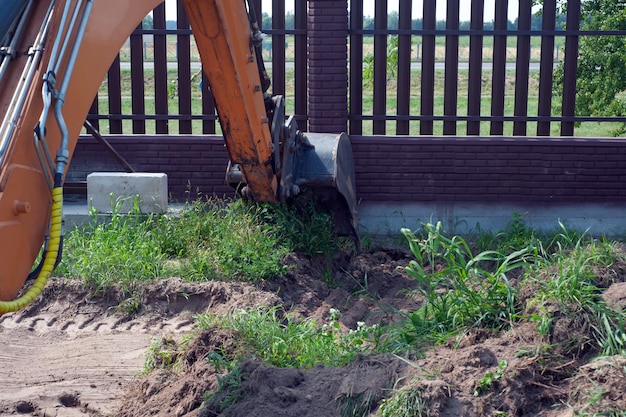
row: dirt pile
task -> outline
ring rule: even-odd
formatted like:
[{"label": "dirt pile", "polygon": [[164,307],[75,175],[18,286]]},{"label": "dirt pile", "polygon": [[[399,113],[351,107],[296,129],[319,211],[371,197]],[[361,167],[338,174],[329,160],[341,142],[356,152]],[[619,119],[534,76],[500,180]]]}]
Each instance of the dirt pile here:
[{"label": "dirt pile", "polygon": [[[618,356],[592,360],[596,353],[586,347],[587,330],[571,320],[556,320],[549,336],[538,334],[536,323],[521,322],[500,335],[480,329],[407,359],[391,355],[362,356],[344,368],[277,369],[249,358],[240,365],[237,383],[206,400],[206,391],[215,391],[228,372],[218,361],[209,360],[212,353],[237,350],[237,335],[221,330],[198,331],[193,328],[193,314],[208,311],[221,315],[238,308],[282,305],[285,309],[306,317],[315,317],[322,323],[328,320],[330,308],[342,311],[341,324],[344,329],[354,329],[358,321],[387,324],[419,306],[419,301],[406,296],[416,283],[397,269],[410,261],[408,254],[398,250],[380,249],[353,256],[342,254],[331,260],[292,256],[287,261],[293,267],[281,279],[256,285],[237,283],[187,283],[173,278],[138,289],[130,297],[114,290],[96,298],[78,282],[55,278],[40,300],[23,312],[0,318],[0,339],[3,345],[0,368],[4,384],[0,397],[0,415],[115,416],[280,416],[325,417],[380,415],[381,403],[391,410],[387,398],[397,390],[426,416],[574,416],[573,410],[591,415],[609,410],[626,410],[626,358]],[[164,351],[162,361],[178,364],[145,375],[141,373],[148,350]],[[604,292],[607,302],[623,309],[624,285],[619,281]],[[403,415],[389,410],[385,416]]]}]

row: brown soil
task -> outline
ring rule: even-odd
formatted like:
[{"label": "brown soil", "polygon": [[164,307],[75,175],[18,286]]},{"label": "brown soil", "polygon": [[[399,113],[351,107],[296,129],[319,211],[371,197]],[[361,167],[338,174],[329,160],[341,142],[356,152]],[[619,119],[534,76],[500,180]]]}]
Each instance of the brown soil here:
[{"label": "brown soil", "polygon": [[[287,260],[294,268],[278,280],[257,285],[240,283],[189,283],[173,278],[137,290],[135,297],[126,298],[114,290],[98,298],[78,282],[59,278],[52,280],[42,297],[24,311],[0,317],[0,377],[4,384],[0,392],[0,415],[71,416],[290,416],[307,417],[374,416],[380,402],[398,388],[414,389],[422,400],[424,416],[555,416],[591,415],[608,410],[626,410],[626,357],[618,356],[592,360],[593,352],[585,350],[584,330],[571,320],[556,321],[549,341],[537,333],[535,324],[523,323],[500,335],[479,330],[416,357],[401,358],[391,355],[362,356],[343,368],[318,367],[308,370],[278,369],[248,358],[241,366],[242,380],[236,403],[221,412],[219,404],[235,391],[226,391],[205,404],[205,393],[216,389],[225,372],[204,359],[212,351],[228,352],[237,349],[236,335],[225,331],[193,331],[193,314],[208,311],[220,315],[241,307],[280,305],[296,314],[327,321],[331,307],[342,312],[341,323],[345,330],[355,328],[358,321],[384,324],[398,319],[401,313],[413,310],[420,304],[406,295],[416,284],[398,269],[411,259],[403,251],[379,248],[356,256],[338,255],[334,260],[314,259],[293,255]],[[144,375],[142,371],[147,352],[157,338],[168,347],[175,347],[191,334],[174,369],[160,369]],[[626,296],[623,274],[619,273],[605,293],[605,300],[617,308],[624,308]],[[507,362],[504,374],[479,395],[474,395],[480,380],[489,373],[496,373],[502,360]],[[547,342],[554,344],[562,340],[581,340],[579,350],[545,353]],[[622,264],[611,271],[626,270]]]}]

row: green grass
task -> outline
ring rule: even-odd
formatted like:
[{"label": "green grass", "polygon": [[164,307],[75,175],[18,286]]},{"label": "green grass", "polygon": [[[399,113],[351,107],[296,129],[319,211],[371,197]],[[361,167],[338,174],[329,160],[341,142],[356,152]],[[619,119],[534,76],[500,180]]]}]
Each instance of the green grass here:
[{"label": "green grass", "polygon": [[[609,307],[599,298],[600,288],[609,284],[598,280],[598,271],[606,269],[622,256],[618,242],[594,239],[560,225],[553,234],[538,234],[526,227],[521,216],[514,216],[508,227],[500,233],[481,232],[477,225],[477,235],[471,242],[460,236],[447,236],[440,223],[423,225],[421,230],[414,232],[404,228],[402,233],[414,258],[404,271],[419,283],[416,291],[423,303],[419,309],[405,314],[405,318],[376,336],[376,341],[362,345],[382,351],[396,351],[415,348],[424,344],[440,343],[474,328],[485,328],[500,332],[519,320],[532,320],[541,334],[549,334],[554,322],[556,308],[560,317],[576,316],[593,330],[588,341],[593,350],[607,355],[626,352],[626,315]],[[120,287],[130,295],[128,303],[120,308],[130,312],[139,308],[134,292],[142,283],[173,276],[195,281],[218,280],[258,281],[271,279],[285,273],[284,257],[291,252],[330,257],[342,243],[335,239],[330,216],[315,209],[310,202],[295,206],[246,203],[242,201],[207,200],[190,203],[177,215],[145,215],[140,212],[136,201],[129,215],[118,213],[123,202],[112,198],[113,211],[110,221],[101,221],[94,212],[88,226],[71,231],[65,238],[64,258],[57,270],[58,275],[82,279],[99,294],[114,286]],[[276,310],[255,318],[250,314],[230,319],[234,323],[255,319],[249,331],[259,328],[261,321],[276,321]],[[318,336],[314,329],[317,325],[312,322],[295,325],[287,314],[277,326],[304,326],[296,331]],[[533,297],[521,301],[518,297],[519,288],[532,287]],[[273,360],[274,354],[262,354],[263,360]],[[289,346],[285,352],[293,352],[295,348]],[[331,357],[342,358],[336,351]]]},{"label": "green grass", "polygon": [[286,253],[295,251],[310,254],[329,254],[336,248],[330,217],[305,205],[295,206],[246,203],[241,200],[229,202],[213,199],[190,203],[177,215],[142,215],[136,205],[129,215],[119,213],[122,201],[117,201],[112,197],[113,212],[110,221],[101,221],[93,211],[91,222],[83,228],[73,230],[65,238],[64,258],[57,270],[58,275],[83,279],[101,293],[114,284],[131,290],[142,282],[174,276],[197,281],[218,279],[229,280],[257,281],[276,277],[286,271],[281,262]]},{"label": "green grass", "polygon": [[[439,343],[478,327],[496,331],[509,328],[514,322],[529,320],[536,323],[539,334],[550,335],[556,315],[573,319],[581,329],[593,329],[581,343],[588,345],[588,350],[605,355],[622,354],[626,352],[626,313],[609,308],[600,298],[600,285],[609,285],[600,274],[623,256],[619,244],[603,239],[593,239],[582,233],[566,229],[562,224],[551,234],[538,234],[526,228],[521,218],[517,215],[505,231],[498,233],[481,233],[472,246],[460,236],[447,237],[439,224],[424,224],[420,233],[402,229],[414,258],[406,268],[406,272],[420,283],[417,291],[424,299],[424,304],[417,310],[406,315],[403,326],[393,329],[396,344],[414,346],[424,343]],[[531,288],[534,295],[525,301],[518,298],[519,289],[524,287]],[[566,345],[562,350],[569,355],[580,347],[571,339],[571,350]],[[516,286],[511,286],[511,275],[520,283]]]},{"label": "green grass", "polygon": [[[176,49],[177,35],[167,35],[166,55],[169,62],[177,61]],[[458,36],[459,60],[468,60],[469,54],[470,36]],[[421,60],[421,50],[422,46],[421,37],[412,35],[411,60],[415,62]],[[287,61],[293,61],[295,54],[295,39],[293,35],[285,35],[285,56]],[[493,36],[483,36],[483,60],[491,61],[493,54]],[[540,57],[541,36],[534,36],[530,38],[531,60],[538,61]],[[446,36],[435,36],[435,56],[442,60],[445,53]],[[517,36],[507,36],[507,59],[512,60],[516,57]],[[374,36],[364,36],[362,41],[364,55],[373,54]],[[272,36],[268,35],[264,40],[263,57],[266,62],[271,62],[271,44]],[[555,55],[557,59],[563,59],[564,37],[555,37]],[[145,60],[150,61],[154,60],[154,43],[146,42],[143,54]],[[199,54],[192,34],[190,45],[190,56],[193,63],[199,61]],[[126,62],[130,61],[130,43],[125,43],[120,52],[120,60]]]},{"label": "green grass", "polygon": [[606,240],[591,240],[581,237],[575,240],[563,239],[565,241],[569,240],[567,245],[558,244],[554,251],[538,259],[527,278],[527,285],[531,285],[538,293],[526,304],[532,311],[531,320],[536,321],[540,333],[549,334],[556,316],[575,318],[575,325],[583,329],[592,328],[591,336],[585,335],[581,341],[577,337],[564,341],[563,349],[573,354],[579,350],[584,351],[584,345],[588,344],[602,355],[626,354],[626,316],[624,312],[612,309],[600,298],[601,286],[610,283],[598,281],[597,271],[608,268],[619,256],[615,244]]},{"label": "green grass", "polygon": [[286,367],[308,369],[319,365],[336,366],[347,364],[358,354],[370,351],[373,346],[372,342],[380,330],[378,326],[369,327],[362,325],[346,334],[340,331],[338,319],[341,313],[332,310],[330,323],[322,324],[311,318],[298,318],[291,314],[283,311],[280,306],[266,308],[254,308],[239,310],[225,316],[216,316],[209,313],[196,316],[198,329],[220,328],[234,331],[240,344],[240,355],[252,357],[277,367]]},{"label": "green grass", "polygon": [[528,246],[507,255],[493,250],[486,250],[475,255],[466,240],[457,235],[451,238],[444,236],[441,223],[423,225],[423,236],[417,236],[407,228],[402,230],[415,257],[405,269],[408,275],[415,279],[420,284],[417,291],[425,300],[423,306],[414,312],[407,315],[405,337],[406,343],[413,344],[423,341],[441,342],[460,330],[475,327],[485,327],[499,330],[508,326],[515,316],[515,289],[510,285],[509,273],[515,271],[528,265],[529,256],[534,250],[533,246]]}]

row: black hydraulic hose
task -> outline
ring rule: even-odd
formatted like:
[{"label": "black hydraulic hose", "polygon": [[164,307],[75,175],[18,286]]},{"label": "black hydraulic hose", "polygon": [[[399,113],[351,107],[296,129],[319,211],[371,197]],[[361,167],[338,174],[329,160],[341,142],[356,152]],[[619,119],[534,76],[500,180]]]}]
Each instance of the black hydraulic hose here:
[{"label": "black hydraulic hose", "polygon": [[248,8],[248,15],[251,31],[251,45],[254,49],[261,83],[262,91],[265,93],[271,85],[271,81],[267,73],[262,55],[262,41],[264,36],[261,31],[256,16],[254,6],[251,0],[247,0]]}]

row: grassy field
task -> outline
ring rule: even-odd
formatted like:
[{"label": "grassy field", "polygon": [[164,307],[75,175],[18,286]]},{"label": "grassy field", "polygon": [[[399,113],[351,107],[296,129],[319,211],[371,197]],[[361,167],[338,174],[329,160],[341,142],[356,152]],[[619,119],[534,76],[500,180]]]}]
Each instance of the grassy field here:
[{"label": "grassy field", "polygon": [[[575,128],[575,137],[599,137],[612,136],[612,131],[619,127],[620,123],[605,123],[590,122],[581,124]],[[460,70],[458,81],[458,96],[457,115],[467,116],[468,70]],[[154,71],[146,68],[144,77],[145,101],[145,111],[148,115],[155,114],[154,83]],[[411,74],[410,115],[420,115],[420,70],[414,69]],[[132,114],[130,70],[122,68],[122,113],[127,115]],[[444,103],[443,99],[444,79],[444,70],[435,70],[435,86],[434,115],[443,115]],[[528,115],[537,115],[539,71],[531,71],[529,83]],[[483,74],[482,85],[481,115],[489,115],[491,111],[491,74],[486,70]],[[506,83],[504,115],[509,116],[513,115],[515,81],[514,71],[508,70]],[[174,115],[179,114],[176,88],[177,72],[171,68],[168,72],[168,89],[171,93],[168,104],[168,113]],[[292,114],[294,110],[294,69],[286,69],[286,99],[287,113]],[[395,79],[389,79],[387,93],[387,115],[396,115],[397,88]],[[201,94],[198,75],[192,80],[192,114],[202,115]],[[371,89],[363,87],[363,115],[373,115],[373,93]],[[105,78],[99,92],[99,107],[103,113],[108,110],[107,83]],[[410,134],[415,135],[419,134],[419,121],[410,121]],[[372,134],[372,121],[363,121],[363,134]],[[202,130],[201,121],[192,121],[193,134],[200,134]],[[146,133],[151,134],[155,132],[155,121],[146,121]],[[178,121],[169,121],[170,134],[178,134]],[[443,122],[434,122],[434,135],[442,134]],[[504,122],[504,135],[512,134],[513,122]],[[481,134],[488,135],[490,126],[489,122],[481,122]],[[123,121],[123,132],[132,133],[131,120]],[[458,122],[456,131],[461,135],[465,134],[466,122]],[[394,134],[396,122],[391,120],[387,124],[387,134]],[[558,136],[560,132],[560,125],[554,122],[551,129],[552,135]],[[536,122],[528,124],[528,134],[532,136],[536,131]],[[553,103],[553,114],[558,115],[559,98],[555,97]],[[109,134],[108,124],[102,123],[100,128],[103,134]]]},{"label": "grassy field", "polygon": [[[575,126],[575,137],[611,137],[622,123],[612,123],[585,122]],[[459,70],[457,115],[467,117],[468,70]],[[416,116],[420,114],[420,70],[414,69],[411,74],[410,101],[410,115]],[[539,71],[531,71],[529,82],[529,96],[527,110],[529,116],[536,116],[537,112]],[[480,114],[484,116],[491,114],[491,73],[485,70],[482,77],[482,94]],[[444,82],[444,70],[436,70],[434,106],[434,116],[443,116],[444,106],[443,98]],[[504,116],[512,116],[514,104],[515,72],[510,70],[507,74],[504,108]],[[154,114],[154,79],[152,70],[146,69],[145,74],[145,109],[147,115]],[[130,70],[122,70],[122,114],[131,114]],[[288,114],[294,114],[294,69],[286,69],[286,105]],[[177,74],[173,69],[168,72],[168,89],[172,92],[168,106],[168,113],[174,115],[178,114],[178,98],[175,93]],[[386,94],[387,109],[385,115],[396,116],[397,88],[395,79],[389,79]],[[193,74],[192,89],[192,114],[201,115],[201,92],[198,84],[199,74]],[[371,88],[364,86],[363,91],[362,114],[366,116],[373,114],[373,93]],[[494,37],[484,36],[483,41],[483,61],[490,62],[492,58]],[[468,35],[459,37],[459,60],[468,60],[470,39]],[[293,60],[295,52],[294,35],[286,35],[285,40],[285,53],[287,61]],[[421,60],[421,37],[413,36],[411,59],[414,63]],[[167,58],[171,62],[176,60],[176,36],[168,34],[167,49]],[[435,58],[439,61],[444,60],[446,38],[439,35],[436,39]],[[541,37],[531,37],[531,61],[538,61],[540,56]],[[507,61],[515,61],[517,37],[509,36],[507,40]],[[373,55],[373,36],[363,37],[363,56]],[[154,60],[153,43],[146,37],[143,54],[146,61]],[[105,113],[108,108],[105,79],[100,90],[99,105]],[[554,56],[556,60],[562,59],[564,38],[556,36]],[[271,35],[264,45],[264,59],[271,62]],[[420,121],[409,121],[409,131],[411,135],[419,135]],[[364,135],[372,134],[373,122],[364,120],[362,131]],[[120,56],[123,61],[128,61],[130,57],[130,49],[128,44],[121,49]],[[395,134],[396,121],[387,121],[386,126],[386,134]],[[490,122],[485,121],[480,124],[481,135],[488,135],[490,130]],[[193,134],[202,133],[202,121],[192,121]],[[434,135],[441,135],[443,131],[443,122],[434,121]],[[559,115],[560,97],[554,97],[552,115]],[[466,123],[460,120],[457,124],[457,134],[464,135],[466,131]],[[551,123],[551,135],[556,136],[560,135],[560,123]],[[192,38],[191,43],[191,61],[200,60]],[[513,130],[513,122],[504,122],[504,135],[511,135]],[[155,121],[146,121],[146,133],[151,134],[155,132]],[[530,137],[536,133],[536,122],[528,122],[527,132]],[[169,121],[169,131],[173,134],[178,133],[178,121]],[[123,129],[125,133],[132,133],[131,121],[123,121]],[[104,122],[100,127],[103,134],[108,134],[108,126]],[[217,125],[217,134],[221,133]]]},{"label": "grassy field", "polygon": [[[177,61],[177,40],[175,35],[167,35],[166,55],[169,61]],[[461,61],[469,59],[469,50],[470,40],[469,36],[459,36],[458,40],[459,46],[459,57]],[[416,62],[421,60],[422,39],[418,36],[412,36],[411,61]],[[295,43],[293,35],[285,35],[285,54],[287,61],[293,61],[295,53]],[[483,38],[483,59],[491,62],[493,54],[493,43],[494,37],[487,36]],[[533,36],[531,40],[530,56],[532,61],[539,61],[540,56],[541,40],[540,36]],[[443,60],[445,53],[446,36],[437,36],[435,40],[435,56],[437,60]],[[517,37],[509,36],[507,40],[507,60],[514,61],[516,56]],[[154,60],[154,43],[147,37],[143,47],[144,59],[150,61]],[[363,55],[374,55],[373,36],[364,36],[363,41]],[[564,37],[555,37],[555,59],[563,59]],[[264,60],[271,61],[271,36],[266,36],[264,43]],[[120,60],[125,61],[130,61],[130,46],[127,41],[120,51]],[[198,51],[192,36],[190,44],[190,55],[192,61],[199,61]]]}]

